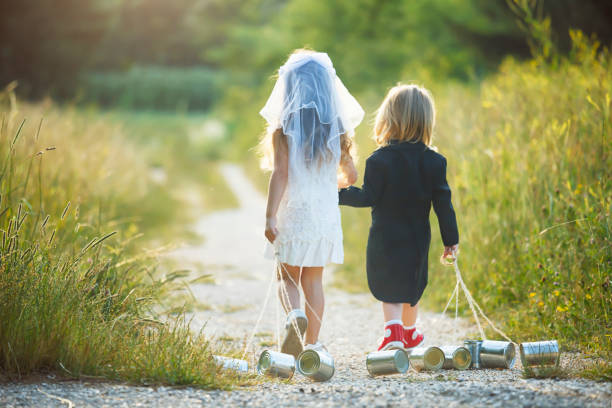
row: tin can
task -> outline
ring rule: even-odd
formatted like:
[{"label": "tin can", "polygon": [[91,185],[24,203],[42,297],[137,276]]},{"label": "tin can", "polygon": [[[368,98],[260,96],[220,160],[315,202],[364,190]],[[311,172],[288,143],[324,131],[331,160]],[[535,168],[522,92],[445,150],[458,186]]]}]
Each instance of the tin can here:
[{"label": "tin can", "polygon": [[446,369],[450,369],[465,370],[469,368],[471,364],[471,353],[466,347],[462,346],[443,346],[445,347],[440,347],[443,352],[445,357],[444,362],[442,368]]},{"label": "tin can", "polygon": [[558,342],[555,340],[548,340],[550,341],[545,341],[521,343],[519,346],[521,361],[524,368],[532,367],[547,366],[558,367],[560,356]]},{"label": "tin can", "polygon": [[332,356],[328,353],[324,351],[311,350],[305,350],[298,356],[297,363],[297,369],[299,373],[314,380],[314,381],[323,382],[331,379],[335,371],[334,361]]},{"label": "tin can", "polygon": [[240,373],[248,373],[248,362],[244,360],[238,359],[229,358],[229,357],[213,355],[213,358],[216,364],[220,366],[224,369],[231,370]]},{"label": "tin can", "polygon": [[483,340],[464,340],[464,346],[470,351],[471,357],[471,364],[470,368],[477,369],[481,368],[480,363],[480,348]]},{"label": "tin can", "polygon": [[514,344],[511,342],[503,341],[483,340],[480,346],[480,351],[479,358],[481,368],[512,368],[515,362],[516,354]]},{"label": "tin can", "polygon": [[266,375],[274,377],[286,378],[288,379],[293,376],[295,369],[295,359],[292,355],[268,350],[264,350],[260,355],[257,366],[257,372],[261,375]]},{"label": "tin can", "polygon": [[438,347],[433,346],[429,347],[418,347],[411,350],[409,357],[410,363],[415,370],[420,371],[424,370],[431,371],[436,371],[442,368],[445,358],[444,352]]},{"label": "tin can", "polygon": [[398,349],[393,350],[388,350],[369,353],[366,358],[366,366],[368,371],[371,376],[386,375],[404,373],[408,370],[410,363],[407,353],[405,351]]}]

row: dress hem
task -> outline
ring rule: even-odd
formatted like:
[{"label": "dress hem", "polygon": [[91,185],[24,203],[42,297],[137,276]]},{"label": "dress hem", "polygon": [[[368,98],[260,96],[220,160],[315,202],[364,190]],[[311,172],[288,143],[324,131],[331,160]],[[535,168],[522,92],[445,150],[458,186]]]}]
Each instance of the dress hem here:
[{"label": "dress hem", "polygon": [[307,241],[295,240],[280,242],[274,245],[267,242],[264,255],[268,259],[273,259],[277,258],[281,262],[292,266],[307,267],[324,267],[331,263],[338,264],[342,264],[344,260],[342,241],[336,242],[324,238],[314,241]]}]

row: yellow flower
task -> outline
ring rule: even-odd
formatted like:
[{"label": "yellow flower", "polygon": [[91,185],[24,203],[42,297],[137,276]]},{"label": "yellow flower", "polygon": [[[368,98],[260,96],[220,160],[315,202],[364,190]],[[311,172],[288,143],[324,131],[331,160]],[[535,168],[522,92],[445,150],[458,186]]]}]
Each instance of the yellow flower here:
[{"label": "yellow flower", "polygon": [[586,299],[590,300],[591,298],[592,300],[592,296],[590,294],[586,294]]},{"label": "yellow flower", "polygon": [[531,292],[530,294],[529,292],[529,297],[532,298],[536,296],[536,293],[535,292]]},{"label": "yellow flower", "polygon": [[539,301],[538,304],[539,307],[543,307],[544,306],[544,302],[543,301]]},{"label": "yellow flower", "polygon": [[563,312],[567,311],[567,307],[557,306],[556,310],[559,312]]},{"label": "yellow flower", "polygon": [[554,296],[559,296],[560,292],[558,290],[554,290],[553,292]]}]

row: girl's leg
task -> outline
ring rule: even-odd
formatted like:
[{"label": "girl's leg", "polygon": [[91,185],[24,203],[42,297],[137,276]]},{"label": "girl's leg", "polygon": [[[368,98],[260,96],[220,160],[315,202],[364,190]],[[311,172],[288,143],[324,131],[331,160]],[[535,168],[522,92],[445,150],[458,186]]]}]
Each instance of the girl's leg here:
[{"label": "girl's leg", "polygon": [[321,326],[321,321],[323,317],[325,303],[323,290],[322,279],[323,267],[304,267],[302,272],[301,283],[307,303],[305,309],[308,320],[308,326],[306,332],[306,336],[305,340],[306,344],[314,344],[317,342]]},{"label": "girl's leg", "polygon": [[408,303],[403,304],[402,317],[403,325],[406,327],[411,327],[415,325],[418,315],[418,303],[414,306],[412,306]]},{"label": "girl's leg", "polygon": [[300,308],[300,294],[297,285],[300,279],[300,267],[287,265],[288,264],[281,264],[277,277],[281,281],[278,290],[278,295],[281,301],[282,306],[286,312]]},{"label": "girl's leg", "polygon": [[383,302],[382,305],[385,323],[390,321],[397,320],[402,320],[402,309],[403,303],[389,303]]}]

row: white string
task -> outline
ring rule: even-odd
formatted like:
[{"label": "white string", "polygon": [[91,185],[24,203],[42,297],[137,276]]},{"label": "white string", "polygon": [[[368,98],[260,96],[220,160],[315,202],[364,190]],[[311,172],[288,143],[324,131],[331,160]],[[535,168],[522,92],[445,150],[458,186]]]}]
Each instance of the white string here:
[{"label": "white string", "polygon": [[281,347],[280,342],[280,311],[279,309],[280,305],[280,301],[276,301],[278,302],[275,302],[276,308],[275,306],[276,322],[275,326],[276,338],[277,348],[279,351]]},{"label": "white string", "polygon": [[[278,262],[278,258],[276,258],[275,267],[277,269],[280,265],[286,273],[284,274],[280,274],[279,284],[280,284],[281,297],[285,300],[286,309],[290,309],[292,307],[291,304],[287,289],[284,283],[285,280],[284,275],[288,276],[295,285],[295,281],[293,279],[282,264],[283,263]],[[301,344],[304,348],[304,341],[301,335],[298,324],[296,319],[291,319],[289,322],[297,334]],[[302,268],[300,268],[300,278],[301,276]],[[299,291],[299,286],[296,286]],[[279,301],[283,301],[279,299]]]},{"label": "white string", "polygon": [[459,296],[458,292],[459,288],[459,282],[457,282],[453,291],[442,313],[444,315],[449,307],[453,299],[455,299],[455,322],[453,332],[455,338],[457,338],[458,324],[458,300]]},{"label": "white string", "polygon": [[458,266],[457,257],[457,252],[453,251],[452,263],[447,261],[444,257],[441,257],[441,263],[446,266],[453,266],[454,268],[457,282],[454,290],[442,314],[445,313],[454,296],[456,304],[455,313],[455,327],[458,319],[458,306],[459,288],[462,288],[469,306],[472,312],[482,339],[486,341],[486,336],[479,320],[478,314],[480,314],[493,330],[499,334],[508,341],[513,342],[506,334],[496,327],[484,313],[482,309],[474,299],[464,282]]},{"label": "white string", "polygon": [[[284,264],[279,261],[278,256],[275,256],[275,263],[273,271],[263,304],[259,315],[247,341],[241,358],[244,359],[253,342],[255,334],[260,324],[267,307],[269,300],[273,283],[276,275],[278,276],[277,282],[280,286],[279,298],[276,307],[276,340],[279,351],[280,349],[280,326],[279,305],[284,302],[288,309],[292,308],[288,292],[284,283],[286,275],[299,291],[300,287],[288,272]],[[304,340],[300,334],[296,319],[291,319],[290,323],[298,336],[303,347],[305,346]],[[317,320],[322,326],[322,319],[315,310],[304,295],[304,299],[306,306],[310,309]],[[299,281],[301,278],[303,268],[300,267]],[[281,268],[284,273],[279,273]]]},{"label": "white string", "polygon": [[[308,301],[305,295],[304,297],[305,305],[310,309],[317,319],[320,324],[322,324],[322,319],[316,312],[312,306]],[[299,285],[295,282],[291,276],[287,271],[287,270],[283,264],[279,262],[286,274],[295,286],[299,288]],[[300,267],[300,279],[301,277],[302,271],[302,267]]]},{"label": "white string", "polygon": [[272,275],[267,289],[266,296],[262,305],[260,313],[253,328],[245,346],[241,359],[244,359],[252,343],[257,329],[262,319],[266,309],[269,299],[271,291],[274,281],[274,275]]},{"label": "white string", "polygon": [[456,285],[456,289],[455,306],[455,311],[454,330],[454,337],[457,338],[458,336],[458,309],[459,291],[458,285]]},{"label": "white string", "polygon": [[459,284],[458,282],[457,282],[451,296],[448,301],[442,313],[443,314],[445,314],[449,306],[453,299],[456,295],[458,290]]}]

